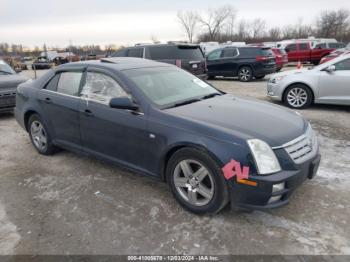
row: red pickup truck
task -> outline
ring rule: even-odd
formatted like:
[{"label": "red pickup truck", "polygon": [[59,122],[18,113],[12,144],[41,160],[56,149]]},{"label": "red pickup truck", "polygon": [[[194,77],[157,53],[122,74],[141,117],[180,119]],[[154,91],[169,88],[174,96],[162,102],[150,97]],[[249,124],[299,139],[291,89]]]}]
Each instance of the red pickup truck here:
[{"label": "red pickup truck", "polygon": [[325,56],[331,53],[336,48],[315,48],[314,50],[309,42],[295,42],[288,44],[285,48],[285,50],[288,54],[288,61],[291,62],[310,62],[314,64],[315,65],[319,64],[320,60]]}]

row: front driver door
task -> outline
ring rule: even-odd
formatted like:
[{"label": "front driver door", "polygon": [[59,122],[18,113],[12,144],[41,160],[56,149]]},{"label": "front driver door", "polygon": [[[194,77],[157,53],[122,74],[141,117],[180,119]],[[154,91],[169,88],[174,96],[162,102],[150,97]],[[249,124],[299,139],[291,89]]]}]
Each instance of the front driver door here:
[{"label": "front driver door", "polygon": [[140,112],[131,112],[126,110],[114,109],[109,106],[109,102],[111,98],[116,97],[130,96],[121,86],[112,75],[102,70],[90,68],[86,73],[86,80],[81,92],[80,115],[80,128],[83,150],[102,158],[130,166],[139,169],[144,167],[144,153],[146,149],[147,134],[146,129],[146,116]]},{"label": "front driver door", "polygon": [[218,49],[213,51],[207,56],[207,66],[208,74],[212,76],[219,76],[222,72],[222,59],[221,55],[222,53],[222,49]]},{"label": "front driver door", "polygon": [[335,64],[334,64],[336,70],[332,72],[328,72],[324,70],[320,72],[319,87],[319,99],[318,97],[319,102],[329,103],[336,104],[341,104],[350,105],[350,59],[346,59]]}]

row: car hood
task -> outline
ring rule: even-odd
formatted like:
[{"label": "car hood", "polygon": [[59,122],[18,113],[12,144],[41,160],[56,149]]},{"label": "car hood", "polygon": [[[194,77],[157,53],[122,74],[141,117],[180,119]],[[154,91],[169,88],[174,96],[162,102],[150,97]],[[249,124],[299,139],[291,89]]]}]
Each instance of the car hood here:
[{"label": "car hood", "polygon": [[312,69],[304,68],[300,69],[298,69],[285,71],[278,73],[272,75],[271,78],[272,79],[277,77],[286,76],[294,75],[308,72],[312,71]]},{"label": "car hood", "polygon": [[300,136],[305,133],[307,124],[302,116],[295,112],[270,103],[257,101],[257,100],[236,97],[232,95],[224,95],[174,108],[166,109],[167,113],[191,120],[215,129],[228,133],[237,134],[243,139],[255,138],[263,140],[273,147],[282,145]]},{"label": "car hood", "polygon": [[17,88],[18,85],[28,80],[30,78],[16,74],[12,75],[8,75],[0,76],[0,89],[11,88]]}]

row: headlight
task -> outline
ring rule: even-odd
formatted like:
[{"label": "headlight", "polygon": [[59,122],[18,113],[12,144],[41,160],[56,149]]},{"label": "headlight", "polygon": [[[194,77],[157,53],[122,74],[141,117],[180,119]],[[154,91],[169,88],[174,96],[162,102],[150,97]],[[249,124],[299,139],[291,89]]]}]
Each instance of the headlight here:
[{"label": "headlight", "polygon": [[277,83],[282,81],[286,76],[285,74],[284,76],[280,76],[272,78],[270,81],[272,83]]},{"label": "headlight", "polygon": [[261,140],[257,139],[252,139],[247,141],[247,142],[254,157],[257,166],[258,172],[259,174],[264,175],[274,173],[280,171],[281,169],[278,159],[277,159],[275,154],[269,145],[265,142]]}]

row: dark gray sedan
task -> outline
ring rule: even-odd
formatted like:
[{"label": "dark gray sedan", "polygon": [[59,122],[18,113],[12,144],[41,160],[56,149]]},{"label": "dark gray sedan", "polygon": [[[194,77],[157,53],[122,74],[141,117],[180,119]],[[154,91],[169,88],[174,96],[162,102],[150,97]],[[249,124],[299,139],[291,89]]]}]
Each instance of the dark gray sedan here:
[{"label": "dark gray sedan", "polygon": [[2,60],[0,60],[0,113],[9,112],[13,111],[13,109],[15,106],[15,99],[17,86],[22,83],[28,80],[28,78],[22,76],[17,74],[11,67]]},{"label": "dark gray sedan", "polygon": [[235,97],[222,92],[191,74],[175,66],[137,58],[111,58],[102,60],[67,64],[52,70],[38,80],[20,85],[17,94],[16,117],[21,126],[28,131],[30,139],[39,153],[46,155],[54,153],[57,147],[93,156],[106,161],[123,166],[141,173],[156,177],[168,183],[176,199],[182,206],[195,213],[216,213],[230,202],[232,206],[247,208],[271,208],[287,204],[294,189],[305,180],[313,178],[317,170],[320,158],[316,137],[309,123],[297,113],[271,104]]}]

